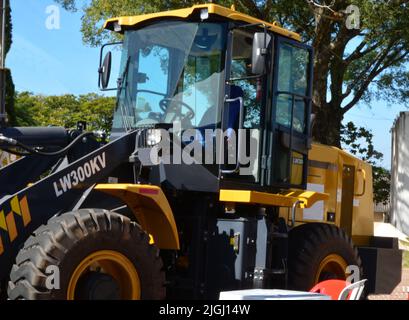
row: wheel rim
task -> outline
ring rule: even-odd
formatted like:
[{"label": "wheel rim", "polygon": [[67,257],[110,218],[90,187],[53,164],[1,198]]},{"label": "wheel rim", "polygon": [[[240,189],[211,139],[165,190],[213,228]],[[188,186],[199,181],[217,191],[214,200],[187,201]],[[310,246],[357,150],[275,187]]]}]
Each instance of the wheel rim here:
[{"label": "wheel rim", "polygon": [[120,291],[121,299],[128,300],[139,300],[141,296],[140,278],[136,269],[130,260],[120,253],[115,251],[103,250],[91,254],[84,258],[73,272],[70,279],[67,291],[67,300],[75,300],[77,294],[78,286],[80,279],[90,274],[93,270],[97,270],[110,276],[114,279],[118,285]]},{"label": "wheel rim", "polygon": [[348,265],[344,258],[336,254],[332,254],[325,257],[321,262],[318,268],[315,279],[315,284],[325,280],[332,279],[338,279],[345,280],[347,276],[346,271]]}]

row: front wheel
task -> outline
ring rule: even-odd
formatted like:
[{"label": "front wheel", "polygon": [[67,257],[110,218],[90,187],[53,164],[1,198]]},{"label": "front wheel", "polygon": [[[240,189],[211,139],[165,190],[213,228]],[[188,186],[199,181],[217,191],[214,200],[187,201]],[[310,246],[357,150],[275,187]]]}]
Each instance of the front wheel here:
[{"label": "front wheel", "polygon": [[104,210],[83,209],[78,211],[67,213],[61,216],[50,219],[47,225],[40,227],[26,242],[23,249],[18,254],[10,276],[8,294],[10,299],[92,300],[112,300],[163,299],[165,295],[165,278],[162,268],[162,261],[158,254],[158,249],[153,245],[149,244],[149,237],[138,225],[122,215]]}]

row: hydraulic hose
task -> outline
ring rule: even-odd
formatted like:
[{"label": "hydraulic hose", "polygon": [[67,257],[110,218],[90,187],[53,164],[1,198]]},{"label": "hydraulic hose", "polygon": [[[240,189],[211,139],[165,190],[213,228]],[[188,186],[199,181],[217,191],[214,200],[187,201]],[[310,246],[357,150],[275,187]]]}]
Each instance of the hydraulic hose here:
[{"label": "hydraulic hose", "polygon": [[[85,137],[95,135],[91,132],[86,132],[81,134],[72,141],[72,142],[62,149],[54,152],[43,152],[19,142],[17,140],[0,135],[0,148],[9,153],[10,147],[17,147],[26,151],[30,154],[33,154],[45,156],[60,156],[64,155],[77,143]],[[13,151],[12,153],[24,155],[28,155],[27,154]],[[1,143],[5,143],[7,145],[2,147]]]}]

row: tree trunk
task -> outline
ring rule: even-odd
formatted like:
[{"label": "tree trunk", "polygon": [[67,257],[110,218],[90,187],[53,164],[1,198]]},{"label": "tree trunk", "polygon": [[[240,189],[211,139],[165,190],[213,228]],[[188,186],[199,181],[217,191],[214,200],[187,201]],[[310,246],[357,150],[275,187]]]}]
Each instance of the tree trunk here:
[{"label": "tree trunk", "polygon": [[325,103],[323,105],[314,107],[316,118],[313,128],[313,136],[314,140],[318,142],[323,144],[332,146],[341,147],[340,135],[341,131],[341,126],[343,118],[343,115],[341,107]]},{"label": "tree trunk", "polygon": [[313,138],[317,141],[323,144],[338,146],[340,145],[340,139],[339,135],[340,129],[340,124],[339,120],[341,115],[336,108],[331,108],[327,101],[328,81],[328,77],[330,70],[331,55],[328,53],[328,49],[331,43],[331,33],[333,26],[330,20],[321,18],[322,10],[318,8],[315,16],[316,22],[315,37],[312,44],[314,51],[313,86],[313,94],[312,98],[313,106],[313,112],[317,115],[313,129]]}]

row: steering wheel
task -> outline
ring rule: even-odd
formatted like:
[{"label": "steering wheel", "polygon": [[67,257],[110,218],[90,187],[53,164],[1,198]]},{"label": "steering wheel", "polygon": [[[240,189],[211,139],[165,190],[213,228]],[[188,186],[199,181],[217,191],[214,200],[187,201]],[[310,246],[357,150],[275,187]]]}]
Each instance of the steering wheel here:
[{"label": "steering wheel", "polygon": [[[172,122],[174,121],[177,116],[179,116],[182,121],[187,120],[191,121],[195,116],[195,113],[193,109],[187,104],[182,101],[176,99],[170,98],[163,98],[159,103],[160,108],[165,114],[170,112],[173,111],[175,112],[175,116],[172,120]],[[169,111],[170,104],[171,102],[175,102],[183,107],[187,108],[188,110],[187,114],[182,114],[181,109],[175,108],[178,106],[176,105],[172,106],[172,107]]]}]

